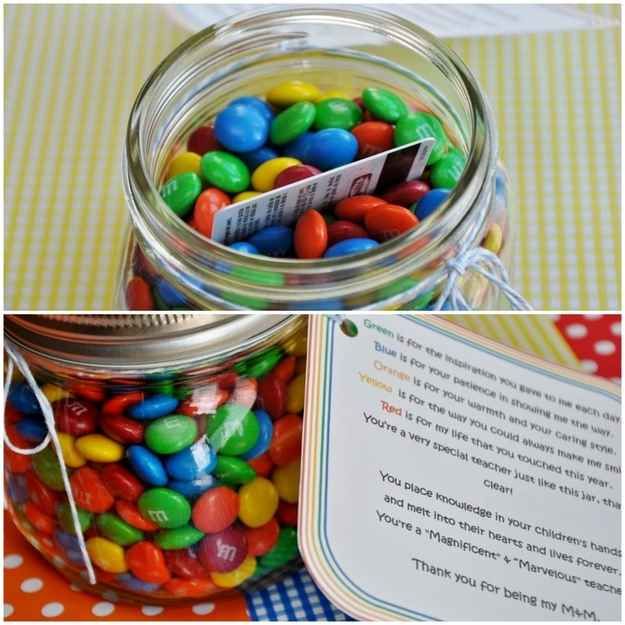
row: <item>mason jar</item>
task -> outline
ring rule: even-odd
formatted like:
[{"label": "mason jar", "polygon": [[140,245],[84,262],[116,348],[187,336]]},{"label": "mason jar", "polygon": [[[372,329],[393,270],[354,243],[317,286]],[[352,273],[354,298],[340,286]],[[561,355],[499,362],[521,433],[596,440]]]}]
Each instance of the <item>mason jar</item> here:
[{"label": "mason jar", "polygon": [[[267,574],[299,565],[297,545],[297,510],[305,369],[306,317],[293,316],[161,314],[137,315],[10,315],[4,320],[8,362],[20,361],[7,395],[5,427],[11,446],[5,445],[5,482],[8,508],[18,529],[44,557],[81,589],[100,594],[114,592],[121,600],[168,604],[205,597],[244,585],[263,584]],[[50,443],[46,402],[56,439]],[[84,548],[95,576],[90,578]],[[40,403],[34,389],[46,397]]]},{"label": "mason jar", "polygon": [[[258,11],[221,22],[194,35],[173,51],[155,70],[139,92],[129,118],[123,160],[123,178],[131,222],[120,272],[118,305],[127,309],[295,310],[422,309],[430,305],[447,281],[446,263],[463,252],[484,244],[509,268],[513,253],[513,230],[508,176],[499,162],[495,121],[480,86],[460,58],[439,40],[409,21],[371,8],[338,9],[328,6]],[[209,122],[232,99],[245,95],[263,96],[269,89],[289,79],[303,80],[324,90],[337,89],[357,97],[366,86],[391,89],[415,109],[432,112],[440,119],[451,142],[467,156],[464,173],[444,204],[415,228],[367,252],[332,259],[300,260],[242,254],[200,234],[172,212],[158,194],[170,159],[181,150],[192,130]],[[474,309],[498,308],[498,293],[480,276],[467,271],[460,284],[466,302]]]}]

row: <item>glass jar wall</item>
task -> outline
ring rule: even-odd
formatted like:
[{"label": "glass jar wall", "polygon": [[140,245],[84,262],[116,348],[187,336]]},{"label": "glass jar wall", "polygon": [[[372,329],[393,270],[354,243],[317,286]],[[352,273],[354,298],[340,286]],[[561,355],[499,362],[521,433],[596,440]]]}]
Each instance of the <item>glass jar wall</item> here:
[{"label": "glass jar wall", "polygon": [[[62,458],[51,442],[46,443],[47,429],[40,405],[31,386],[19,372],[14,375],[6,403],[6,427],[10,442],[20,450],[43,446],[35,455],[24,455],[5,446],[5,481],[9,511],[22,534],[60,571],[86,591],[100,593],[113,591],[123,600],[165,604],[205,597],[245,584],[262,583],[264,576],[297,561],[297,508],[305,366],[306,320],[300,316],[198,316],[172,315],[8,316],[5,323],[7,349],[22,355],[51,407]],[[85,545],[98,583],[90,585],[80,543]],[[73,519],[61,468],[66,470],[77,513]]]},{"label": "glass jar wall", "polygon": [[[132,222],[120,275],[119,302],[124,308],[253,309],[277,310],[424,308],[435,298],[446,278],[444,265],[461,251],[484,244],[509,265],[513,236],[508,179],[497,161],[497,142],[493,119],[481,89],[460,59],[443,44],[413,24],[379,11],[323,7],[259,12],[225,21],[192,37],[173,52],[153,73],[139,94],[130,116],[124,158],[125,189]],[[296,78],[316,85],[323,91],[337,88],[355,98],[367,87],[384,87],[397,93],[413,108],[431,112],[441,120],[451,143],[467,157],[464,172],[445,203],[415,228],[370,251],[336,259],[294,260],[241,254],[200,234],[175,214],[163,201],[158,192],[171,158],[179,152],[194,129],[210,121],[232,99],[246,95],[262,95],[281,82]],[[466,299],[473,308],[497,307],[496,295],[480,280],[468,277],[462,287]]]}]

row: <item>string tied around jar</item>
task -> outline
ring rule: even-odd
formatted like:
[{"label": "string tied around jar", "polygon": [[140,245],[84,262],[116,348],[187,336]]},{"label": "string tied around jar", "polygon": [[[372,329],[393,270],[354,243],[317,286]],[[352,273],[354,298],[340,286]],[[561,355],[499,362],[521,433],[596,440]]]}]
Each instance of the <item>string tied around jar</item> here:
[{"label": "string tied around jar", "polygon": [[5,350],[8,356],[7,368],[4,388],[5,394],[5,402],[8,395],[13,374],[14,366],[20,371],[33,392],[42,411],[47,429],[47,433],[43,441],[33,448],[25,449],[17,446],[10,441],[3,420],[3,432],[4,442],[10,450],[17,454],[27,456],[34,455],[44,450],[51,441],[58,460],[63,483],[69,506],[73,526],[78,542],[79,550],[86,568],[89,583],[93,585],[97,583],[95,572],[85,543],[79,519],[77,506],[74,498],[59,439],[56,430],[53,412],[50,402],[37,383],[25,359],[9,345],[5,345]]}]

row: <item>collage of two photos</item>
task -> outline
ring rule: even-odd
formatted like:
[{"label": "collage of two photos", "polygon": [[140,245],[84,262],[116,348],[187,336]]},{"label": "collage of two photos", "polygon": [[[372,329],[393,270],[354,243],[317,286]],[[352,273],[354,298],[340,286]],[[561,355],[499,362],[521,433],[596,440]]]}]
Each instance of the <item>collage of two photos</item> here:
[{"label": "collage of two photos", "polygon": [[[3,600],[6,621],[550,621],[621,620],[621,4],[284,4],[5,4],[3,412],[4,441]],[[46,153],[33,161],[34,145]]]}]

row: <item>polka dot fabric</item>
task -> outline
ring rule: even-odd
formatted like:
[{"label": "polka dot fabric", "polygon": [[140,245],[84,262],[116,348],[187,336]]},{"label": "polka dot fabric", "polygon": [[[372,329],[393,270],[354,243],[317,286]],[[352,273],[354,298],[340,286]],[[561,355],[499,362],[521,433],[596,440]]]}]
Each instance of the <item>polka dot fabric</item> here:
[{"label": "polka dot fabric", "polygon": [[89,621],[105,620],[110,621],[190,621],[194,620],[209,621],[249,621],[244,595],[238,592],[216,598],[214,602],[202,601],[182,607],[140,606],[118,603],[114,592],[107,593],[105,598],[82,592],[57,573],[26,541],[14,526],[7,512],[5,512],[4,523],[5,532],[4,549],[4,616],[6,620],[25,621],[66,620]]},{"label": "polka dot fabric", "polygon": [[561,315],[555,321],[555,325],[569,345],[580,362],[580,367],[583,371],[620,383],[621,373],[621,319],[619,315],[610,315],[588,314],[586,315]]}]

